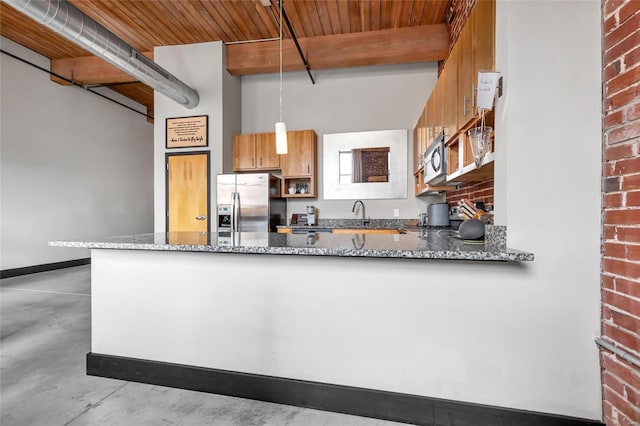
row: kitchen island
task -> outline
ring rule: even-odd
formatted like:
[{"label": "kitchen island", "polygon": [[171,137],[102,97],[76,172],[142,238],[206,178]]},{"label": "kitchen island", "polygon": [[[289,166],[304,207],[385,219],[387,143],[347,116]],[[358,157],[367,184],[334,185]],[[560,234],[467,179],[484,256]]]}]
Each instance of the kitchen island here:
[{"label": "kitchen island", "polygon": [[[92,311],[91,316],[91,352],[87,356],[87,374],[243,397],[419,424],[432,424],[436,415],[491,419],[514,416],[516,412],[488,406],[482,410],[466,402],[489,405],[501,396],[486,391],[487,363],[498,353],[511,350],[510,332],[493,333],[498,317],[485,305],[477,304],[481,293],[501,288],[507,293],[514,289],[513,277],[527,277],[533,254],[503,248],[500,242],[466,243],[448,231],[432,231],[397,234],[337,234],[312,232],[305,234],[249,233],[235,234],[161,233],[78,241],[56,241],[51,246],[91,248]],[[500,375],[497,393],[521,386],[508,370],[519,368],[515,364]],[[490,348],[482,344],[485,338],[493,341]]]}]

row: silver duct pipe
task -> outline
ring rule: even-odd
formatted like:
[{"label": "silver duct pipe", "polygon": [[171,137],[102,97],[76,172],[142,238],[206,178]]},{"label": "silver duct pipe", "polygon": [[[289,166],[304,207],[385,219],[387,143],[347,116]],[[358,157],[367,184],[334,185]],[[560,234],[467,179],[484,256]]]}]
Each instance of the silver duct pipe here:
[{"label": "silver duct pipe", "polygon": [[3,0],[14,8],[89,51],[175,101],[189,108],[193,108],[199,104],[199,96],[196,91],[152,61],[101,25],[65,0]]}]

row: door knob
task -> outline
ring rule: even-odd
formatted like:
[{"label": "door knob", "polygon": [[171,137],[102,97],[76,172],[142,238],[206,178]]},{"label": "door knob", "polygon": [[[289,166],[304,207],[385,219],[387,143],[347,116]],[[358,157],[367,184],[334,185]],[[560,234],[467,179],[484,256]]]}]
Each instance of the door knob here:
[{"label": "door knob", "polygon": [[197,220],[206,220],[206,215],[201,215],[194,218]]}]

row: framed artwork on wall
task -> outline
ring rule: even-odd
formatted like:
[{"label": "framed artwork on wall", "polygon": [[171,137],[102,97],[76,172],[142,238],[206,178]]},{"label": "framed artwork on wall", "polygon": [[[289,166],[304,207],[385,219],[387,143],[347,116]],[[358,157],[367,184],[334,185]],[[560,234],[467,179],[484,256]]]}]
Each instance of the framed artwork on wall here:
[{"label": "framed artwork on wall", "polygon": [[208,146],[208,115],[203,115],[199,116],[182,117],[166,118],[166,149],[178,148],[203,147]]}]

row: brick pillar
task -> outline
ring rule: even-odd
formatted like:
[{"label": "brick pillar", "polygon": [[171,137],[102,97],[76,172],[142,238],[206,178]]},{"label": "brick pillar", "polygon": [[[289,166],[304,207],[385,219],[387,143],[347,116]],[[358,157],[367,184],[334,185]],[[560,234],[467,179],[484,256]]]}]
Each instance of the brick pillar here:
[{"label": "brick pillar", "polygon": [[[602,0],[603,60],[603,192],[602,335],[612,343],[640,359],[640,0]],[[601,352],[603,404],[604,419],[607,425],[640,425],[640,369],[607,351]]]}]

